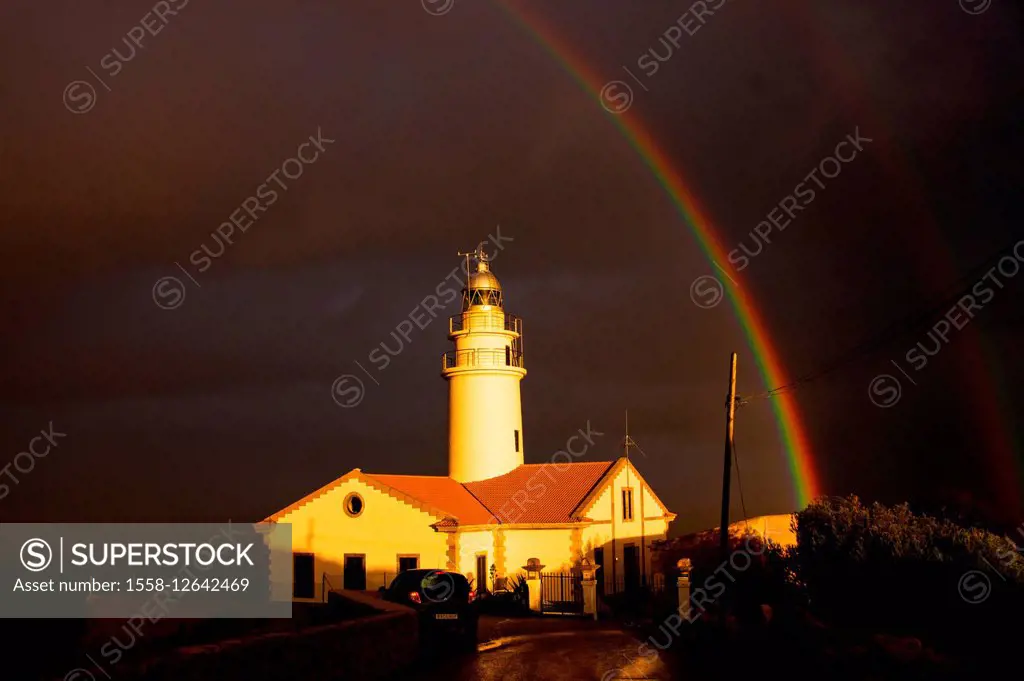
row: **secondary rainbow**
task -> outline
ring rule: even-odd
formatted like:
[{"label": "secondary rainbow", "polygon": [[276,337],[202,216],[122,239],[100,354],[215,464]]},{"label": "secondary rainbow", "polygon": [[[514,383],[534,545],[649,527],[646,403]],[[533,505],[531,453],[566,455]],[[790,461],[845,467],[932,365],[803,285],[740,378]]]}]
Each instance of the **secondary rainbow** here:
[{"label": "secondary rainbow", "polygon": [[[682,174],[659,148],[656,142],[635,115],[626,112],[617,115],[607,114],[657,179],[684,220],[690,227],[703,251],[714,267],[726,259],[727,252],[715,236],[713,226]],[[800,509],[821,492],[813,465],[809,443],[798,416],[795,402],[789,393],[782,393],[772,398],[780,435],[784,445],[796,503]],[[565,41],[561,40],[539,16],[500,0],[496,4],[539,43],[584,90],[599,102],[604,81],[593,72]],[[729,277],[719,277],[755,356],[762,378],[769,388],[785,384],[786,380],[778,356],[769,339],[766,325],[757,311],[752,296],[731,281]]]}]

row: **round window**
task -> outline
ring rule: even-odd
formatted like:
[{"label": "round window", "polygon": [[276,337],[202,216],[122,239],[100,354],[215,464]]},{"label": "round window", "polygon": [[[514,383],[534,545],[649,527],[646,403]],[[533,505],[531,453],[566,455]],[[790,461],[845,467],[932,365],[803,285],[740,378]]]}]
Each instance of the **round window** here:
[{"label": "round window", "polygon": [[361,496],[356,493],[350,493],[345,499],[343,503],[344,509],[347,515],[351,517],[358,517],[362,512],[364,508],[364,502]]}]

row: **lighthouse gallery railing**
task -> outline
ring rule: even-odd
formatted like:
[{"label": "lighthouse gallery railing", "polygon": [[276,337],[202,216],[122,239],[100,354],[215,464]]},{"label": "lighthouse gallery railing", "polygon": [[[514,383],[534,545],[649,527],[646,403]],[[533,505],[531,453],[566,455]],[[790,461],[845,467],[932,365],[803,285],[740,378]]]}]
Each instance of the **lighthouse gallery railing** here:
[{"label": "lighthouse gallery railing", "polygon": [[523,368],[524,364],[522,353],[516,352],[511,348],[503,349],[471,349],[445,352],[442,356],[442,369],[466,367],[498,367],[511,366]]},{"label": "lighthouse gallery railing", "polygon": [[474,330],[493,331],[511,331],[522,334],[522,319],[514,315],[505,313],[503,317],[496,319],[494,315],[483,313],[477,314],[471,313],[457,315],[449,317],[449,333]]}]

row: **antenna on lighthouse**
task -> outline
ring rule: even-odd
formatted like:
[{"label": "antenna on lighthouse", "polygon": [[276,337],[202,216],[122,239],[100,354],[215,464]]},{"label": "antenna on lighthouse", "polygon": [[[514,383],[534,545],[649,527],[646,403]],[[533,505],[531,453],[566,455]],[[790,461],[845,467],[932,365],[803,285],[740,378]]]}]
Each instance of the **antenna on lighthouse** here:
[{"label": "antenna on lighthouse", "polygon": [[484,272],[489,270],[489,264],[490,259],[484,249],[484,242],[479,242],[477,246],[473,251],[465,252],[458,252],[457,255],[465,257],[465,264],[464,273],[467,278],[466,287],[468,293],[472,287],[472,281],[470,265],[470,258],[474,259],[477,264],[476,271]]},{"label": "antenna on lighthouse", "polygon": [[457,255],[466,257],[467,271],[469,266],[469,259],[472,258],[477,261],[478,267],[482,264],[484,265],[483,272],[486,268],[486,264],[491,260],[484,249],[484,244],[487,242],[479,242],[477,246],[473,251],[463,252],[458,252]]},{"label": "antenna on lighthouse", "polygon": [[478,271],[489,271],[489,266],[490,258],[484,249],[484,242],[480,242],[477,247],[475,256],[478,264]]},{"label": "antenna on lighthouse", "polygon": [[479,263],[479,258],[482,251],[482,241],[474,251],[462,252],[457,253],[458,256],[464,256],[465,258],[464,276],[466,277],[466,295],[472,300],[472,278],[470,275],[472,271],[470,268],[470,258],[475,258]]}]

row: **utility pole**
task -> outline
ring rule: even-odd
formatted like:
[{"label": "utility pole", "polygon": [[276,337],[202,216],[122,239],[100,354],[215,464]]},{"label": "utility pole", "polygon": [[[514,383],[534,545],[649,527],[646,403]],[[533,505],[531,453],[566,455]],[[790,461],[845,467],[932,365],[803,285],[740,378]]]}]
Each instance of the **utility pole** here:
[{"label": "utility pole", "polygon": [[726,432],[724,452],[723,481],[720,532],[720,549],[723,562],[728,559],[729,539],[728,529],[729,523],[731,470],[732,465],[734,436],[734,425],[736,393],[737,355],[734,351],[731,355],[729,385],[726,404],[727,415],[726,420]]}]

